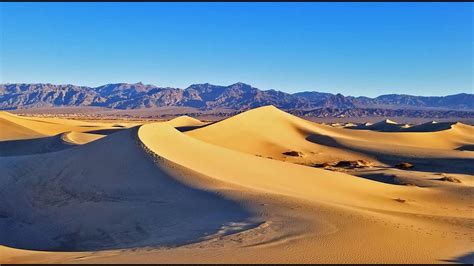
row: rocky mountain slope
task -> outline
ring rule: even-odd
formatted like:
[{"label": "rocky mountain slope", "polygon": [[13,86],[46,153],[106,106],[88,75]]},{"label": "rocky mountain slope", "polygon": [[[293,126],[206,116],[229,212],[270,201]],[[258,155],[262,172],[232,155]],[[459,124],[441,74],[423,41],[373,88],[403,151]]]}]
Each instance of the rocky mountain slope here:
[{"label": "rocky mountain slope", "polygon": [[87,106],[94,106],[121,109],[134,109],[155,107],[172,106],[194,107],[203,110],[211,110],[221,108],[240,110],[245,110],[266,105],[273,105],[284,110],[311,110],[317,108],[350,109],[365,108],[383,108],[387,109],[414,108],[419,109],[432,108],[454,110],[474,110],[474,95],[465,93],[441,97],[430,97],[392,94],[384,95],[374,98],[345,96],[341,94],[335,94],[316,92],[303,92],[291,94],[275,90],[261,90],[244,83],[238,83],[227,86],[220,86],[207,83],[203,84],[194,84],[185,89],[161,87],[139,83],[132,84],[125,83],[109,84],[93,88],[84,86],[44,84],[0,84],[0,110],[42,107]]}]

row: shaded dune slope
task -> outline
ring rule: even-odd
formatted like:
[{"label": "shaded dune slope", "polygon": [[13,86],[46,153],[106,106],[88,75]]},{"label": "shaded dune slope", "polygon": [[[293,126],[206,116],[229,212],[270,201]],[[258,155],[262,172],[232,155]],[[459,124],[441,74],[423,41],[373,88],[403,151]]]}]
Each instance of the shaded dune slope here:
[{"label": "shaded dune slope", "polygon": [[0,141],[0,156],[14,156],[36,154],[54,152],[63,150],[94,141],[103,137],[104,135],[75,132],[65,132],[67,133],[62,133],[55,136],[16,140],[4,141]]},{"label": "shaded dune slope", "polygon": [[433,121],[417,125],[412,126],[404,124],[398,124],[397,122],[387,119],[374,124],[370,124],[350,125],[345,127],[349,129],[368,130],[384,132],[433,132],[447,130],[451,129],[455,127],[473,127],[459,122],[439,122]]},{"label": "shaded dune slope", "polygon": [[30,139],[19,140],[3,141],[0,142],[0,156],[13,156],[35,154],[46,153],[58,151],[74,147],[76,144],[68,142],[63,139],[63,133],[55,136]]},{"label": "shaded dune slope", "polygon": [[222,227],[227,225],[227,231],[232,231],[232,224],[241,225],[235,230],[240,230],[251,214],[236,203],[214,193],[196,189],[179,181],[182,176],[199,178],[198,174],[162,160],[155,162],[136,139],[137,129],[133,128],[119,132],[101,139],[75,148],[47,154],[13,157],[3,157],[0,161],[1,174],[0,183],[0,195],[2,203],[0,207],[0,227],[2,231],[0,238],[0,244],[16,248],[42,250],[92,250],[161,245],[176,245],[195,241],[218,232],[222,232]]},{"label": "shaded dune slope", "polygon": [[459,122],[439,122],[431,121],[433,122],[428,122],[423,124],[411,126],[411,127],[403,129],[403,131],[408,132],[431,132],[447,130],[460,126],[463,127],[463,125],[465,126],[469,126],[463,124]]},{"label": "shaded dune slope", "polygon": [[374,158],[384,165],[393,166],[399,162],[406,161],[413,163],[415,166],[414,171],[446,172],[450,173],[471,174],[474,172],[474,153],[467,151],[465,152],[459,151],[459,148],[474,142],[473,136],[468,133],[470,128],[457,127],[449,130],[435,132],[423,133],[419,132],[415,133],[407,132],[400,133],[372,132],[367,132],[366,136],[363,134],[353,134],[349,137],[340,137],[317,133],[308,136],[306,140],[316,143],[340,149],[361,153]]},{"label": "shaded dune slope", "polygon": [[402,129],[402,125],[397,124],[396,122],[388,119],[381,121],[368,126],[365,128],[372,130],[379,131],[392,132],[399,131]]}]

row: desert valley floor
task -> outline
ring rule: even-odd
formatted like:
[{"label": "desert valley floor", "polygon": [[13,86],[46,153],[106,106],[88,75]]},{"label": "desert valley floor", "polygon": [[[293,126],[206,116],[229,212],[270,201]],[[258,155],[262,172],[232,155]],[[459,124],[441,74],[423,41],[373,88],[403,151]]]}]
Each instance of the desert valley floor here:
[{"label": "desert valley floor", "polygon": [[378,263],[437,263],[456,262],[473,263],[474,256],[474,126],[458,123],[428,123],[411,127],[385,121],[371,125],[340,127],[315,123],[291,115],[271,106],[266,105],[214,123],[205,123],[193,118],[184,116],[161,122],[104,121],[100,122],[19,116],[4,111],[0,115],[0,263],[240,263]]}]

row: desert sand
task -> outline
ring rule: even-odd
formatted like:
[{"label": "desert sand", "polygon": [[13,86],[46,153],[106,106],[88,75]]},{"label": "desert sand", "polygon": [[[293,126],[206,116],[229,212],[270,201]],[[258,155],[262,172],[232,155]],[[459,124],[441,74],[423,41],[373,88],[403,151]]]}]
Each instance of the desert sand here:
[{"label": "desert sand", "polygon": [[[371,125],[339,127],[315,123],[291,115],[271,106],[264,106],[215,123],[205,123],[190,117],[179,117],[169,121],[138,124],[125,121],[101,122],[19,116],[0,112],[0,263],[321,263],[420,263],[473,262],[474,230],[474,150],[474,127],[460,123],[433,123],[405,126],[392,121],[383,121]],[[409,162],[414,168],[401,169],[395,166],[402,162]],[[340,161],[362,162],[356,168]]]}]

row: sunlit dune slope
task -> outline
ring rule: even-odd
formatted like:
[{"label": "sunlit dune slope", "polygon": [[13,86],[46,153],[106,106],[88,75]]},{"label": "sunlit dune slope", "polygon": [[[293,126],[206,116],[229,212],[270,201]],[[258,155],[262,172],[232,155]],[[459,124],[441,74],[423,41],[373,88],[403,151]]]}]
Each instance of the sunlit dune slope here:
[{"label": "sunlit dune slope", "polygon": [[111,124],[103,123],[96,123],[54,118],[37,118],[17,116],[6,112],[0,112],[0,128],[2,129],[0,132],[0,141],[19,139],[26,139],[47,136],[53,136],[61,133],[70,131],[81,132],[114,128]]},{"label": "sunlit dune slope", "polygon": [[[474,158],[474,154],[459,153],[456,149],[464,145],[468,145],[474,142],[473,127],[459,123],[446,130],[433,132],[381,132],[369,130],[356,130],[334,127],[313,123],[291,115],[271,106],[266,106],[249,111],[207,126],[186,132],[189,136],[227,148],[257,155],[261,155],[282,160],[311,163],[344,160],[365,159],[384,162],[380,157],[389,156],[395,156],[389,163],[415,156],[422,158]],[[282,154],[287,151],[302,152],[301,159],[288,157]]]},{"label": "sunlit dune slope", "polygon": [[80,145],[88,143],[99,139],[104,137],[106,135],[88,133],[76,132],[67,132],[62,134],[62,138],[63,140],[71,143]]},{"label": "sunlit dune slope", "polygon": [[0,141],[6,140],[23,139],[29,138],[40,137],[44,135],[31,129],[27,127],[23,126],[18,123],[16,123],[4,118],[5,116],[6,118],[5,112],[0,112]]},{"label": "sunlit dune slope", "polygon": [[[231,149],[265,157],[269,157],[282,160],[302,162],[308,161],[315,162],[320,162],[347,159],[357,159],[368,158],[362,154],[338,149],[325,145],[320,145],[311,142],[305,139],[314,132],[339,135],[332,127],[319,125],[299,118],[282,111],[272,106],[266,106],[251,110],[246,112],[210,125],[186,132],[188,135],[201,140]],[[295,158],[286,156],[282,153],[292,151],[302,152],[303,158]]]},{"label": "sunlit dune slope", "polygon": [[197,119],[184,115],[185,116],[180,116],[175,118],[168,121],[166,122],[170,125],[174,127],[191,127],[204,125],[206,123],[204,123]]},{"label": "sunlit dune slope", "polygon": [[[264,191],[311,200],[376,208],[380,208],[397,210],[401,206],[392,200],[406,195],[411,197],[418,193],[422,195],[421,191],[415,192],[414,188],[396,186],[368,180],[341,173],[327,171],[311,167],[262,158],[210,144],[186,135],[165,124],[154,123],[141,126],[138,132],[140,139],[147,147],[158,155],[178,164],[216,179],[249,188]],[[420,209],[420,212],[429,211]]]}]

